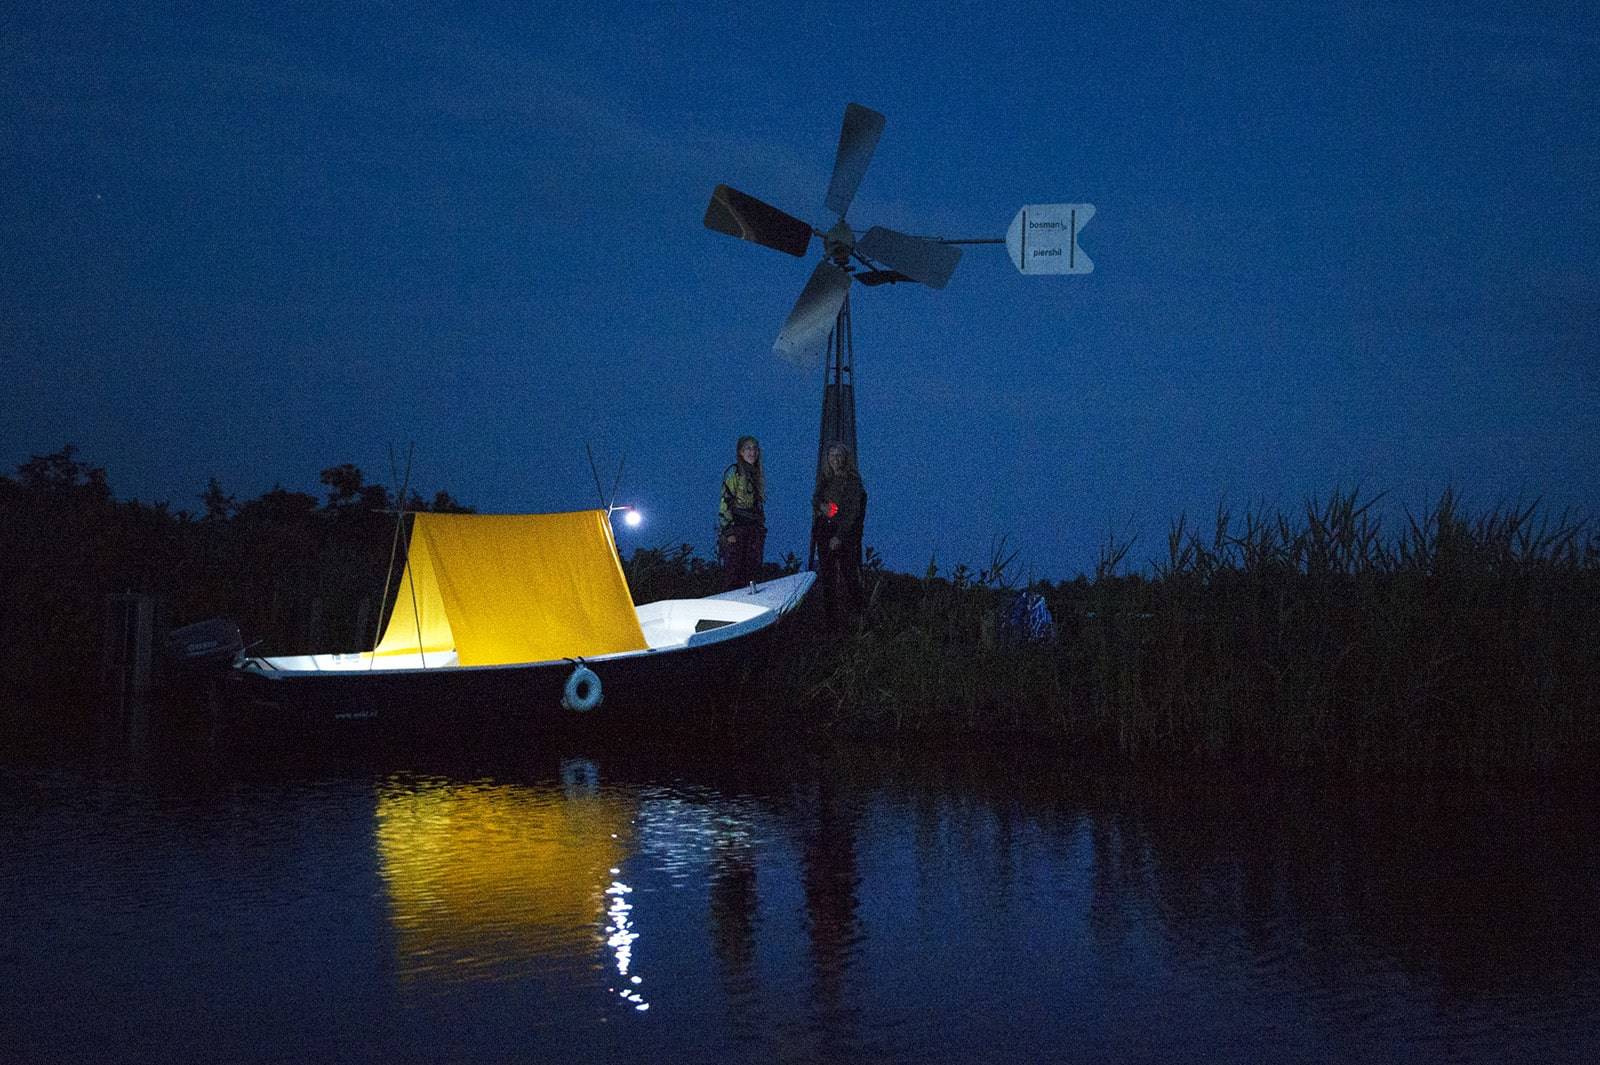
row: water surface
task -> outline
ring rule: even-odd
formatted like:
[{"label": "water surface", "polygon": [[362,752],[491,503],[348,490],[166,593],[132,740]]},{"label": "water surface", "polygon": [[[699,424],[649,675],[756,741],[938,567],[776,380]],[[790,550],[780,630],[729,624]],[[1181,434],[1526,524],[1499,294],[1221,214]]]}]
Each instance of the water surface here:
[{"label": "water surface", "polygon": [[0,760],[0,1010],[10,1054],[24,1061],[541,1061],[1600,1061],[1600,850],[1593,799],[1559,787],[1358,786],[1237,774],[1120,773],[1041,756],[802,748],[791,742],[676,748],[655,738],[537,741],[472,751],[406,748],[261,752],[112,715],[64,736],[31,724],[49,713],[32,705],[11,708]]}]

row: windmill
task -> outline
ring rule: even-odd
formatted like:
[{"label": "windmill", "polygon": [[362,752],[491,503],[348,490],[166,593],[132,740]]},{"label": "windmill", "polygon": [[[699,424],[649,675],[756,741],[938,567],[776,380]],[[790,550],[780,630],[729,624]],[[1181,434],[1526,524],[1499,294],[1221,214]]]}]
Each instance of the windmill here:
[{"label": "windmill", "polygon": [[1091,204],[1060,204],[1022,207],[1004,238],[955,239],[913,236],[875,225],[858,236],[845,217],[885,126],[884,115],[854,102],[846,106],[825,208],[838,219],[826,231],[723,183],[714,189],[704,217],[705,227],[801,258],[808,254],[813,236],[820,239],[823,252],[774,342],[774,353],[807,370],[827,354],[817,474],[822,476],[828,444],[838,441],[857,455],[850,305],[851,279],[867,286],[911,282],[944,289],[961,256],[960,244],[1006,244],[1015,265],[1022,273],[1089,273],[1094,265],[1077,247],[1077,233],[1095,212]]}]

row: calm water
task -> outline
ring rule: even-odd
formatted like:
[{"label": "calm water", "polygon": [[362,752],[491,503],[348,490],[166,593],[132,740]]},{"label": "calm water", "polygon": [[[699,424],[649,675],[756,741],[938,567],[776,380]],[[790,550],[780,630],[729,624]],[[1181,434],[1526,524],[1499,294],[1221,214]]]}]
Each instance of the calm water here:
[{"label": "calm water", "polygon": [[0,1059],[26,1061],[1245,1061],[1600,1061],[1600,853],[1591,796],[1400,788],[1119,775],[1025,758],[783,749],[647,752],[625,744],[567,743],[448,756],[415,751],[261,756],[107,721],[85,733],[39,740],[23,707],[10,712],[0,752]]}]

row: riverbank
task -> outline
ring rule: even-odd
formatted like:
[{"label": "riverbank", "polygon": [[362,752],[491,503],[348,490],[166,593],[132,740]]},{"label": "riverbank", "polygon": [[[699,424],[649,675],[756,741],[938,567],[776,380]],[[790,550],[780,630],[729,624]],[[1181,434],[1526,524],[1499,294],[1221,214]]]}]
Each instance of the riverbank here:
[{"label": "riverbank", "polygon": [[[1591,521],[1542,515],[1535,506],[1464,515],[1450,493],[1398,530],[1383,529],[1368,500],[1339,491],[1295,514],[1221,511],[1205,531],[1175,520],[1164,559],[1143,575],[1122,573],[1127,546],[1108,545],[1093,575],[1020,587],[1002,548],[985,568],[892,573],[870,552],[864,572],[867,615],[839,632],[824,625],[815,595],[788,624],[790,652],[766,668],[735,709],[747,723],[883,741],[1038,745],[1129,760],[1265,761],[1276,765],[1443,775],[1559,770],[1589,764],[1600,750],[1600,532]],[[36,691],[91,690],[100,678],[108,597],[129,591],[149,598],[168,622],[232,616],[263,654],[370,647],[383,611],[385,579],[394,584],[392,497],[348,465],[322,471],[328,499],[278,490],[239,504],[212,483],[199,516],[113,499],[103,473],[66,450],[19,466],[19,479],[0,478],[0,553],[8,595],[0,604],[0,639],[13,652],[6,685]],[[636,601],[696,596],[719,590],[720,568],[684,547],[637,550],[623,563]],[[1006,624],[1005,610],[1023,590],[1039,596],[1054,619],[1053,631],[1033,640]],[[408,497],[408,509],[466,510],[441,491],[430,503]]]}]

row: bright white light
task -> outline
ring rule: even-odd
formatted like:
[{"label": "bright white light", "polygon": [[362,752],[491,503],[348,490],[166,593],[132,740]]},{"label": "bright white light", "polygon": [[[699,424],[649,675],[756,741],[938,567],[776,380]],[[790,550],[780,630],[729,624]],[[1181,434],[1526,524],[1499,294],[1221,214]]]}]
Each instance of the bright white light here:
[{"label": "bright white light", "polygon": [[631,917],[633,907],[623,898],[634,890],[619,880],[613,880],[604,893],[611,898],[605,914],[612,922],[606,926],[608,947],[613,951],[617,972],[633,986],[607,988],[641,1011],[648,1009],[648,1003],[636,988],[642,984],[642,977],[629,973],[633,944],[639,937]]},{"label": "bright white light", "polygon": [[624,519],[625,524],[631,527],[636,527],[640,525],[642,521],[642,516],[639,511],[630,509],[626,513]]}]

